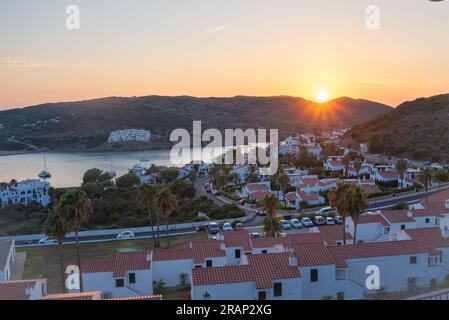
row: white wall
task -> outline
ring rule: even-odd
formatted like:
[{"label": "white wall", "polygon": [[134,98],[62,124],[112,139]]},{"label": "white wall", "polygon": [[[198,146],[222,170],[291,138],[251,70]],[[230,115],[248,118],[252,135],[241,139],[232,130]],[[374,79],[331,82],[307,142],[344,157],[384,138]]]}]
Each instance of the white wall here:
[{"label": "white wall", "polygon": [[253,300],[257,299],[256,291],[255,286],[253,282],[240,282],[238,283],[234,283],[214,285],[196,286],[192,286],[191,294],[192,300],[205,300],[204,296],[203,296],[205,292],[208,292],[210,296],[209,300]]},{"label": "white wall", "polygon": [[156,261],[152,261],[153,280],[157,282],[157,281],[162,280],[166,283],[166,286],[175,286],[181,284],[181,274],[186,273],[187,275],[187,283],[191,283],[191,270],[193,266],[192,259],[188,259],[184,260],[178,260]]},{"label": "white wall", "polygon": [[[336,290],[335,271],[336,273],[335,265],[323,265],[325,266],[302,267],[301,271],[303,286],[303,300],[322,300],[326,296],[332,296],[335,300],[337,291]],[[311,282],[311,269],[318,269],[318,282]]]}]

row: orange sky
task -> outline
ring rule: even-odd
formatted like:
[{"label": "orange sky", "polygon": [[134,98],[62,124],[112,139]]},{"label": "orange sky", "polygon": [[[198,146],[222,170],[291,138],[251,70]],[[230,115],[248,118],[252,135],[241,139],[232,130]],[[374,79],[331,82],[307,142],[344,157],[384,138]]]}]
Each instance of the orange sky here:
[{"label": "orange sky", "polygon": [[446,37],[449,26],[449,1],[440,2],[400,0],[393,1],[377,0],[380,11],[380,29],[375,31],[365,28],[366,8],[372,1],[346,0],[343,7],[340,2],[325,0],[306,1],[286,0],[281,2],[266,0],[169,1],[119,0],[69,1],[79,5],[81,14],[81,30],[71,32],[65,28],[65,7],[69,2],[15,0],[0,2],[0,109],[24,106],[47,102],[79,100],[105,96],[162,95],[224,96],[245,95],[293,95],[315,100],[318,90],[328,90],[331,98],[342,96],[369,99],[395,106],[402,101],[449,92],[449,42]]}]

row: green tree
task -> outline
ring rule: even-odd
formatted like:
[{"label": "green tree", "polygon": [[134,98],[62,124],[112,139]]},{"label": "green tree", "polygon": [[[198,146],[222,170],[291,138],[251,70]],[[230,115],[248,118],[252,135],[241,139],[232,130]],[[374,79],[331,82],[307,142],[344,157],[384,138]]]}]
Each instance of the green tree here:
[{"label": "green tree", "polygon": [[196,170],[191,170],[188,175],[188,179],[190,180],[192,184],[195,184],[197,176],[197,174]]},{"label": "green tree", "polygon": [[179,177],[179,173],[177,169],[175,168],[168,168],[164,170],[161,173],[162,178],[168,183],[172,183],[174,181]]},{"label": "green tree", "polygon": [[338,187],[330,189],[328,194],[328,198],[330,202],[332,207],[337,209],[337,212],[341,215],[343,222],[343,241],[346,245],[346,218],[350,213],[349,208],[350,210],[350,185],[341,183],[336,186]]},{"label": "green tree", "polygon": [[87,222],[91,216],[93,210],[91,200],[87,196],[85,192],[78,188],[66,192],[62,195],[60,203],[60,209],[63,214],[65,222],[63,223],[67,224],[69,230],[75,232],[76,250],[77,263],[80,269],[80,290],[82,293],[83,289],[82,270],[81,264],[79,242],[79,232],[83,223]]},{"label": "green tree", "polygon": [[55,239],[58,243],[59,253],[60,273],[61,279],[62,293],[66,292],[65,291],[65,276],[63,250],[63,243],[65,239],[66,235],[69,231],[69,227],[61,212],[60,207],[52,207],[49,211],[47,218],[45,222],[45,231],[48,237]]},{"label": "green tree", "polygon": [[116,179],[116,183],[117,187],[122,188],[131,188],[137,185],[140,185],[140,180],[136,174],[132,173],[128,173]]},{"label": "green tree", "polygon": [[384,147],[383,136],[379,133],[375,133],[369,137],[369,152],[375,154],[381,153],[384,151]]},{"label": "green tree", "polygon": [[362,188],[358,185],[351,185],[348,189],[350,201],[349,206],[349,213],[354,223],[354,243],[357,243],[357,230],[358,220],[361,214],[367,209],[369,204],[367,199]]},{"label": "green tree", "polygon": [[349,166],[351,162],[351,158],[347,155],[343,157],[342,162],[343,165],[345,170],[345,175],[347,175]]},{"label": "green tree", "polygon": [[356,158],[354,161],[354,167],[356,171],[358,177],[360,175],[360,171],[362,167],[363,162],[362,161],[360,158]]},{"label": "green tree", "polygon": [[159,239],[156,240],[156,236],[154,230],[153,217],[153,213],[155,205],[155,196],[157,192],[157,188],[155,186],[151,186],[147,184],[142,184],[139,189],[137,195],[137,201],[140,208],[145,211],[148,215],[151,228],[153,243],[154,247],[158,247],[157,242]]},{"label": "green tree", "polygon": [[268,235],[274,237],[278,235],[280,231],[279,221],[277,220],[276,213],[280,206],[279,199],[275,195],[271,195],[264,198],[262,202],[262,208],[266,211],[267,215],[264,220],[264,232]]},{"label": "green tree", "polygon": [[156,194],[155,199],[155,203],[157,210],[160,214],[165,220],[166,224],[166,229],[167,247],[170,248],[169,227],[169,219],[172,213],[177,207],[177,201],[175,197],[168,188],[163,188]]},{"label": "green tree", "polygon": [[440,169],[436,171],[434,175],[435,180],[438,182],[439,186],[440,188],[441,186],[441,184],[449,181],[449,174],[446,170],[442,169]]},{"label": "green tree", "polygon": [[93,183],[97,184],[102,183],[106,181],[111,180],[112,177],[107,173],[97,168],[87,170],[84,174],[83,179],[83,185],[86,184]]},{"label": "green tree", "polygon": [[408,167],[408,162],[404,159],[399,159],[396,163],[396,168],[399,174],[400,180],[400,188],[402,189],[404,184],[404,180],[405,172],[407,171]]},{"label": "green tree", "polygon": [[431,183],[432,177],[432,173],[430,168],[426,168],[424,169],[423,169],[420,175],[420,180],[422,183],[425,189],[426,195],[426,202],[428,202],[428,192],[429,186]]}]

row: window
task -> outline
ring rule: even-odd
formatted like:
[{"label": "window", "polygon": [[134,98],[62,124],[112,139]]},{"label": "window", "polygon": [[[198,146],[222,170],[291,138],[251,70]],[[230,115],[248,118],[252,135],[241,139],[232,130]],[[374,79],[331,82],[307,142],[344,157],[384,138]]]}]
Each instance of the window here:
[{"label": "window", "polygon": [[266,250],[262,250],[262,254],[265,254],[269,251]]},{"label": "window", "polygon": [[406,229],[406,225],[401,225],[401,230],[405,230]]},{"label": "window", "polygon": [[236,259],[240,259],[241,255],[241,250],[240,249],[236,249],[235,252],[235,257]]},{"label": "window", "polygon": [[202,268],[202,266],[200,265],[195,265],[195,268]]},{"label": "window", "polygon": [[136,277],[135,273],[131,273],[129,274],[129,278],[128,280],[130,284],[132,284],[136,283]]},{"label": "window", "polygon": [[430,218],[426,218],[425,221],[426,224],[430,223]]},{"label": "window", "polygon": [[282,296],[282,283],[274,283],[274,297],[278,297]]},{"label": "window", "polygon": [[116,279],[116,287],[119,288],[124,287],[124,279],[122,278],[120,279]]},{"label": "window", "polygon": [[313,282],[318,282],[318,269],[311,269],[310,272],[310,281]]},{"label": "window", "polygon": [[443,261],[443,252],[442,251],[438,251],[439,253],[439,262],[442,263]]},{"label": "window", "polygon": [[266,300],[266,292],[264,291],[259,291],[258,294],[258,300]]},{"label": "window", "polygon": [[212,260],[206,260],[206,267],[208,268],[212,267]]},{"label": "window", "polygon": [[415,256],[411,256],[410,259],[410,264],[417,264],[417,257]]}]

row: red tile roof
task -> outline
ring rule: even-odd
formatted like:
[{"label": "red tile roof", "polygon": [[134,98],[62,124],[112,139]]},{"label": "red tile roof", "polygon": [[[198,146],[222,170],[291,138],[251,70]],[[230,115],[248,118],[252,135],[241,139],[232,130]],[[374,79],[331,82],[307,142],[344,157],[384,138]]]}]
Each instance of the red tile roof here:
[{"label": "red tile roof", "polygon": [[334,246],[329,246],[327,248],[334,258],[337,264],[336,267],[341,268],[346,267],[346,260],[349,259],[362,258],[406,255],[422,253],[426,253],[427,251],[421,244],[420,242],[412,240],[407,240],[403,241],[395,241],[372,243],[368,243]]},{"label": "red tile roof", "polygon": [[102,260],[94,261],[96,260],[84,261],[82,263],[82,273],[88,273],[112,272],[114,277],[123,277],[127,271],[146,270],[151,268],[151,263],[147,259],[147,251],[141,251],[139,252],[135,252],[117,253],[114,259]]},{"label": "red tile roof", "polygon": [[397,179],[399,175],[400,174],[396,171],[378,171],[379,175],[383,177],[385,179]]},{"label": "red tile roof", "polygon": [[193,241],[191,244],[193,260],[193,263],[200,264],[205,263],[205,259],[208,258],[225,257],[226,255],[225,251],[221,247],[222,242],[214,240],[205,240],[203,241]]},{"label": "red tile roof", "polygon": [[17,281],[12,281],[0,283],[0,300],[29,300],[31,296],[26,293],[27,288],[33,288],[42,280],[21,280]]},{"label": "red tile roof", "polygon": [[383,225],[384,226],[389,226],[389,224],[381,214],[367,214],[359,216],[358,220],[358,224],[363,224],[378,223]]},{"label": "red tile roof", "polygon": [[303,184],[311,187],[318,185],[320,181],[318,178],[302,178],[300,179]]},{"label": "red tile roof", "polygon": [[157,261],[181,260],[185,260],[192,259],[192,252],[191,248],[186,248],[184,249],[172,249],[168,250],[164,249],[153,250],[152,253],[153,255],[152,260],[156,262]]},{"label": "red tile roof", "polygon": [[162,295],[155,295],[151,296],[139,296],[123,298],[117,298],[103,299],[106,300],[123,300],[121,301],[130,300],[163,300],[163,299]]},{"label": "red tile roof", "polygon": [[51,294],[46,296],[41,299],[44,300],[101,300],[101,291],[96,291],[98,292],[89,292],[75,293],[55,294]]},{"label": "red tile roof", "polygon": [[318,201],[320,200],[320,196],[319,194],[311,193],[307,193],[303,191],[297,191],[298,195],[302,202],[303,201]]},{"label": "red tile roof", "polygon": [[381,212],[385,219],[391,223],[405,223],[416,222],[415,220],[407,215],[408,210],[382,210]]},{"label": "red tile roof", "polygon": [[226,247],[229,248],[243,248],[244,251],[251,251],[252,249],[250,238],[250,237],[247,231],[231,231],[233,232],[228,232],[224,233],[224,242]]},{"label": "red tile roof", "polygon": [[267,191],[258,191],[250,194],[250,198],[256,200],[261,201],[265,199],[267,197],[271,196],[271,192]]},{"label": "red tile roof", "polygon": [[378,188],[378,187],[374,185],[362,184],[361,187],[365,193],[366,194],[368,195],[378,193],[382,191]]},{"label": "red tile roof", "polygon": [[422,244],[424,248],[428,249],[430,254],[438,254],[436,249],[445,247],[449,247],[449,238],[444,238],[442,235],[442,230],[437,227],[435,228],[428,228],[412,229],[406,230],[407,234],[414,240],[418,241]]},{"label": "red tile roof", "polygon": [[432,195],[428,197],[428,202],[431,203],[441,203],[444,205],[445,200],[449,199],[449,189],[442,191]]},{"label": "red tile roof", "polygon": [[210,268],[198,268],[192,269],[192,284],[196,286],[243,282],[255,282],[256,289],[264,289],[273,287],[273,280],[292,278],[296,278],[300,277],[299,268],[289,265],[289,255],[285,253],[272,254],[248,255],[248,265],[229,266]]},{"label": "red tile roof", "polygon": [[[343,239],[343,230],[344,226],[342,225],[332,225],[330,226],[324,226],[318,227],[319,233],[321,236],[322,240],[326,242],[329,245],[336,244],[336,241],[342,241]],[[346,240],[352,240],[353,238],[351,234],[347,232],[346,233]]]},{"label": "red tile roof", "polygon": [[265,184],[253,183],[251,184],[247,184],[246,187],[247,189],[250,193],[260,191],[268,191],[271,189]]},{"label": "red tile roof", "polygon": [[329,252],[326,246],[321,242],[317,242],[315,243],[311,243],[296,245],[293,246],[294,251],[296,256],[298,260],[299,266],[303,267],[308,266],[328,265],[335,264],[335,260],[333,256]]}]

